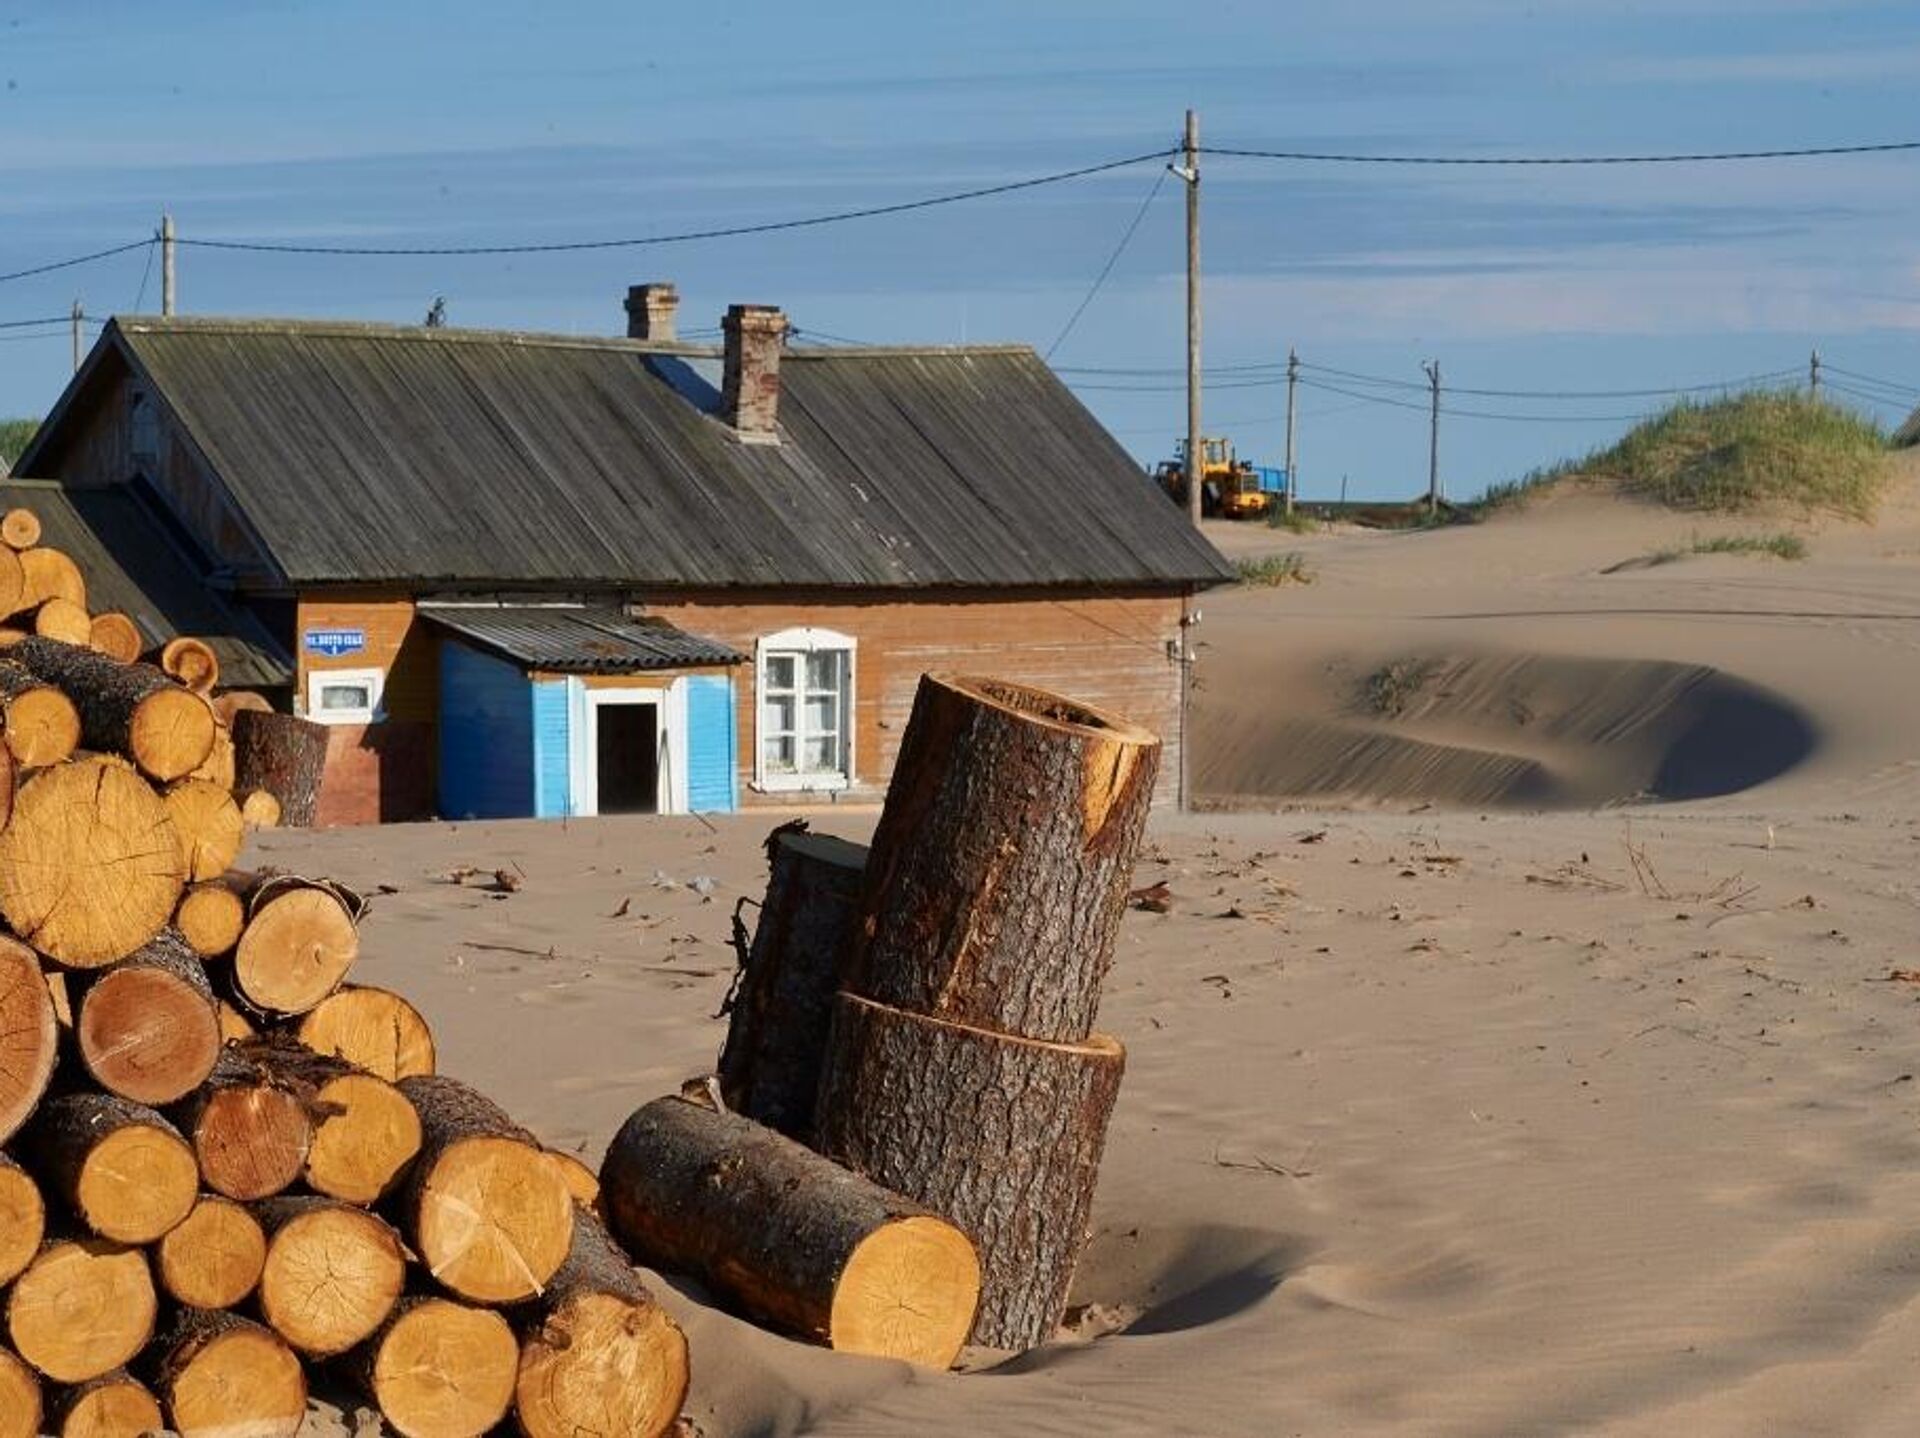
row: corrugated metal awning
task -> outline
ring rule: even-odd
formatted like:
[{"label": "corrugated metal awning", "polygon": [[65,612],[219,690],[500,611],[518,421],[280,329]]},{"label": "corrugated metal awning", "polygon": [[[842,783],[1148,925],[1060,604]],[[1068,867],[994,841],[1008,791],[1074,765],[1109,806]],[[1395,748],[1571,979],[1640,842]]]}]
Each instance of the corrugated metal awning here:
[{"label": "corrugated metal awning", "polygon": [[743,663],[745,656],[716,641],[688,634],[663,619],[631,616],[615,606],[489,606],[421,604],[419,614],[468,641],[530,669],[583,674],[607,674]]}]

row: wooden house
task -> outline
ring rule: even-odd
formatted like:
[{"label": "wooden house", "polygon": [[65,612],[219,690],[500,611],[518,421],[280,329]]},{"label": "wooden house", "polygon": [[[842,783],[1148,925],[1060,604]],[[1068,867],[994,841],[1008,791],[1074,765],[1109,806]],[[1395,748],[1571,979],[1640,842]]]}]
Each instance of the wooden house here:
[{"label": "wooden house", "polygon": [[626,338],[594,338],[302,321],[120,318],[111,322],[15,469],[41,483],[0,491],[77,524],[141,593],[124,602],[156,640],[184,627],[250,656],[229,681],[267,689],[286,707],[333,726],[321,821],[696,811],[879,798],[922,671],[987,672],[1061,689],[1156,727],[1168,740],[1162,795],[1172,798],[1182,763],[1186,637],[1194,593],[1233,574],[1029,348],[996,346],[848,349],[789,347],[778,310],[733,306],[718,346],[678,342],[671,285],[630,290]]}]

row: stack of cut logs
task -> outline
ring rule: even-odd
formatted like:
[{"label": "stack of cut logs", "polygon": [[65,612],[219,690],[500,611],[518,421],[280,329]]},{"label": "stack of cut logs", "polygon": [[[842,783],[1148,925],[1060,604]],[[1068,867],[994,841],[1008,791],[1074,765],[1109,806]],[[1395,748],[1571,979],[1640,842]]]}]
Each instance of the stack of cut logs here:
[{"label": "stack of cut logs", "polygon": [[[395,993],[344,984],[358,957],[362,901],[342,885],[284,874],[228,872],[244,830],[227,782],[194,780],[214,760],[224,728],[196,678],[36,633],[0,652],[0,1184],[0,1438],[132,1438],[161,1429],[195,1438],[291,1438],[306,1419],[309,1369],[324,1362],[406,1438],[478,1438],[513,1413],[527,1438],[660,1434],[678,1415],[689,1374],[684,1340],[593,1215],[594,1176],[575,1161],[547,1151],[479,1092],[436,1073],[433,1039],[422,1017]],[[270,768],[299,797],[302,747],[278,744]],[[31,546],[13,563],[33,570]]]},{"label": "stack of cut logs", "polygon": [[645,1262],[698,1275],[752,1316],[835,1347],[948,1367],[966,1342],[1016,1352],[1042,1344],[1056,1331],[1086,1238],[1098,1166],[1125,1059],[1119,1043],[1092,1030],[1159,764],[1159,740],[1124,720],[1042,691],[996,680],[924,677],[870,852],[790,825],[769,838],[771,881],[737,984],[718,1079],[636,1111],[611,1144],[601,1176],[602,1204],[617,1235]]}]

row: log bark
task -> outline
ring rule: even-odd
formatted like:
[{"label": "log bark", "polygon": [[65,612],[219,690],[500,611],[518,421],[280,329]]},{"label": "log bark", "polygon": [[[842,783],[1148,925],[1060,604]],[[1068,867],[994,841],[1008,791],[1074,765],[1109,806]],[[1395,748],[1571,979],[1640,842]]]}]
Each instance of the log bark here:
[{"label": "log bark", "polygon": [[14,644],[8,654],[37,677],[63,690],[80,711],[83,742],[89,749],[121,754],[155,780],[166,782],[186,776],[206,761],[214,743],[215,719],[206,701],[148,664],[123,664],[87,649],[36,637]]},{"label": "log bark", "polygon": [[45,1234],[46,1212],[44,1197],[32,1175],[6,1155],[0,1153],[0,1290],[26,1269],[40,1249]]},{"label": "log bark", "polygon": [[1124,719],[1042,691],[996,680],[928,675],[922,679],[871,850],[848,987],[881,1003],[1003,1033],[1077,1043],[1092,1030],[1158,768],[1160,740]]},{"label": "log bark", "polygon": [[34,950],[17,940],[0,935],[0,1144],[8,1141],[27,1123],[47,1090],[59,1055],[59,1029],[53,995]]},{"label": "log bark", "polygon": [[420,1151],[423,1135],[421,1121],[411,1102],[395,1085],[335,1057],[318,1054],[289,1038],[279,1037],[243,1043],[236,1052],[237,1059],[253,1064],[276,1085],[300,1097],[314,1117],[314,1133],[303,1173],[307,1186],[322,1196],[362,1206],[373,1204],[393,1188]]},{"label": "log bark", "polygon": [[39,1438],[43,1413],[43,1395],[39,1379],[30,1366],[7,1349],[0,1347],[0,1438]]},{"label": "log bark", "polygon": [[614,1234],[640,1259],[658,1268],[695,1274],[754,1317],[837,1350],[900,1358],[935,1368],[949,1367],[966,1340],[980,1293],[980,1268],[966,1234],[930,1209],[881,1186],[744,1117],[670,1096],[647,1104],[630,1116],[610,1145],[602,1170],[602,1204]]},{"label": "log bark", "polygon": [[399,1087],[421,1115],[424,1145],[399,1200],[405,1233],[430,1272],[450,1292],[471,1302],[493,1305],[522,1301],[539,1293],[566,1258],[571,1241],[573,1201],[563,1181],[537,1142],[491,1101],[465,1085],[439,1075],[401,1079]]},{"label": "log bark", "polygon": [[222,1045],[214,993],[199,959],[178,932],[166,928],[128,958],[69,987],[70,1004],[75,1004],[75,1044],[87,1072],[103,1089],[139,1103],[161,1106],[178,1101],[205,1081],[212,1071]]},{"label": "log bark", "polygon": [[117,611],[108,611],[90,617],[87,646],[121,663],[133,663],[138,661],[144,645],[139,629],[130,617]]},{"label": "log bark", "polygon": [[804,832],[804,827],[784,826],[768,838],[770,878],[754,935],[729,1004],[729,1028],[717,1068],[727,1107],[804,1142],[811,1136],[821,1057],[831,1020],[833,998],[842,986],[843,964],[856,925],[866,850],[841,839]]},{"label": "log bark", "polygon": [[61,550],[36,545],[18,553],[23,576],[23,586],[18,608],[33,609],[53,598],[62,598],[84,608],[88,599],[84,577],[75,562]]},{"label": "log bark", "polygon": [[204,958],[216,958],[231,952],[238,940],[244,925],[245,913],[243,900],[230,886],[217,880],[192,884],[184,893],[175,912],[173,925],[191,949]]},{"label": "log bark", "polygon": [[245,840],[245,826],[241,812],[229,789],[210,780],[189,778],[168,785],[163,798],[177,837],[181,865],[188,882],[201,882],[221,876],[231,867]]},{"label": "log bark", "polygon": [[283,1016],[303,1015],[335,991],[359,955],[358,922],[366,906],[357,894],[329,880],[309,880],[286,874],[234,877],[246,894],[247,920],[235,950],[230,976],[237,997],[258,1013]]},{"label": "log bark", "polygon": [[973,1341],[999,1349],[1024,1350],[1048,1341],[1065,1310],[1070,1282],[1089,1233],[1089,1216],[1108,1122],[1123,1074],[1124,1050],[1104,1035],[1071,1045],[1009,1037],[896,1010],[847,994],[838,1002],[820,1093],[818,1147],[827,1156],[942,1213],[973,1237],[979,1248],[984,1281]]},{"label": "log bark", "polygon": [[33,631],[36,636],[83,647],[91,647],[93,631],[92,620],[85,606],[64,598],[54,597],[43,602],[33,614]]},{"label": "log bark", "polygon": [[178,1130],[154,1110],[109,1094],[69,1093],[45,1101],[26,1134],[26,1152],[36,1174],[95,1235],[121,1243],[144,1244],[158,1238],[187,1216],[199,1192],[194,1153]]},{"label": "log bark", "polygon": [[47,1243],[6,1295],[8,1337],[15,1351],[39,1372],[59,1383],[78,1384],[123,1367],[145,1346],[152,1333],[158,1305],[146,1257],[139,1250],[97,1239],[65,1239]]},{"label": "log bark", "polygon": [[144,1385],[122,1370],[58,1392],[50,1405],[51,1431],[55,1438],[142,1438],[163,1428],[165,1421],[158,1401]]},{"label": "log bark", "polygon": [[379,1331],[344,1360],[341,1367],[358,1389],[377,1407],[389,1428],[403,1438],[479,1438],[502,1423],[512,1402],[519,1351],[511,1326],[499,1312],[435,1297],[418,1295],[403,1299]]},{"label": "log bark", "polygon": [[150,941],[170,918],[184,887],[177,845],[164,803],[141,777],[112,759],[98,758],[71,762],[31,774],[21,787],[10,824],[0,834],[0,911],[12,931],[69,969],[98,968],[122,959]]},{"label": "log bark", "polygon": [[0,543],[15,551],[31,549],[38,544],[42,530],[41,523],[31,510],[15,507],[0,515]]},{"label": "log bark", "polygon": [[0,662],[0,724],[4,725],[5,744],[21,768],[34,768],[58,763],[72,756],[80,741],[81,724],[78,709],[63,691],[34,677],[31,673],[13,662]]},{"label": "log bark", "polygon": [[206,1083],[175,1108],[174,1115],[191,1143],[204,1183],[218,1194],[244,1202],[264,1199],[285,1191],[301,1177],[312,1145],[314,1121],[308,1097],[277,1081],[271,1073],[246,1058],[241,1047],[225,1047]]},{"label": "log bark", "polygon": [[638,1278],[601,1223],[582,1209],[576,1209],[568,1258],[542,1296],[521,1317],[524,1336],[515,1384],[517,1418],[526,1438],[574,1438],[581,1434],[619,1434],[650,1438],[669,1432],[684,1405],[690,1376],[687,1345],[683,1333]]},{"label": "log bark", "polygon": [[392,1081],[435,1073],[436,1053],[430,1027],[416,1008],[399,995],[366,985],[341,988],[301,1017],[295,1030],[300,1042],[319,1053],[337,1056],[375,1075]]},{"label": "log bark", "polygon": [[244,792],[263,788],[281,802],[281,823],[288,827],[308,827],[313,825],[316,805],[323,780],[328,738],[326,727],[298,717],[248,708],[235,713],[231,722],[236,754],[236,787]]},{"label": "log bark", "polygon": [[385,1221],[359,1208],[322,1198],[284,1197],[263,1201],[253,1209],[267,1234],[267,1256],[259,1284],[259,1308],[267,1324],[292,1347],[307,1356],[323,1358],[341,1354],[372,1336],[386,1320],[405,1288],[406,1260],[399,1236]]},{"label": "log bark", "polygon": [[307,1415],[307,1382],[299,1357],[276,1335],[260,1325],[230,1313],[181,1310],[155,1348],[151,1363],[151,1386],[160,1398],[171,1430],[184,1438],[297,1438]]},{"label": "log bark", "polygon": [[153,1252],[154,1272],[162,1290],[176,1302],[189,1308],[214,1310],[235,1307],[255,1292],[267,1259],[266,1235],[259,1220],[244,1205],[216,1194],[201,1195],[187,1218],[160,1239]]},{"label": "log bark", "polygon": [[209,696],[218,683],[220,669],[217,656],[211,646],[199,639],[183,636],[174,638],[163,645],[158,657],[160,670],[196,693]]}]

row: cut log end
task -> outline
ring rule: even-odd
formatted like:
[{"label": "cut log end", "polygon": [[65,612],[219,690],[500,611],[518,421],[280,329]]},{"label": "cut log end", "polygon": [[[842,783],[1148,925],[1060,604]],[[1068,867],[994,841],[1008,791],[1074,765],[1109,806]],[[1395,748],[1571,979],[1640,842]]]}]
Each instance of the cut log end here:
[{"label": "cut log end", "polygon": [[175,837],[162,800],[145,781],[124,766],[105,759],[91,759],[41,771],[22,784],[11,822],[0,835],[0,911],[13,931],[62,964],[84,969],[104,966],[128,955],[156,935],[176,906],[184,883]]},{"label": "cut log end", "polygon": [[980,1299],[981,1269],[973,1244],[954,1225],[934,1217],[910,1217],[879,1227],[857,1247],[845,1266],[832,1300],[829,1341],[834,1350],[892,1358],[942,1370],[950,1368],[968,1338]]},{"label": "cut log end", "polygon": [[174,925],[195,953],[208,958],[226,954],[233,949],[244,926],[244,906],[238,895],[225,885],[213,882],[194,884],[184,894],[174,916]]},{"label": "cut log end", "polygon": [[370,1074],[349,1072],[319,1085],[315,1095],[319,1108],[336,1110],[318,1124],[306,1168],[306,1182],[314,1191],[348,1203],[371,1205],[393,1187],[419,1152],[422,1144],[422,1126],[415,1107],[392,1083]]},{"label": "cut log end", "polygon": [[31,510],[24,508],[13,508],[0,515],[0,543],[16,551],[31,549],[38,544],[42,530],[41,523]]},{"label": "cut log end", "polygon": [[407,1000],[388,991],[370,987],[347,987],[325,999],[302,1018],[296,1031],[299,1042],[318,1053],[334,1056],[389,1081],[435,1073],[436,1055],[431,1032],[424,1018]]},{"label": "cut log end", "polygon": [[200,1198],[186,1219],[160,1239],[155,1251],[155,1264],[160,1285],[176,1302],[191,1308],[212,1310],[235,1307],[255,1290],[265,1265],[267,1251],[266,1236],[258,1220],[244,1206],[229,1199],[212,1195]]},{"label": "cut log end", "polygon": [[[404,1438],[477,1438],[500,1424],[513,1400],[520,1351],[509,1323],[500,1314],[434,1297],[408,1303],[373,1341],[366,1381],[385,1421]],[[601,1431],[624,1434],[635,1430],[620,1428]]]},{"label": "cut log end", "polygon": [[33,615],[33,631],[38,636],[80,646],[89,646],[92,638],[93,622],[84,605],[65,598],[53,597],[43,602]]},{"label": "cut log end", "polygon": [[202,1083],[214,1067],[222,1043],[214,1000],[197,960],[174,949],[161,961],[143,962],[141,956],[154,952],[159,940],[126,964],[103,975],[86,990],[75,1021],[75,1041],[88,1072],[106,1090],[139,1103],[158,1106],[176,1102]]},{"label": "cut log end", "polygon": [[198,1316],[200,1329],[175,1345],[163,1358],[159,1386],[171,1427],[185,1438],[296,1438],[307,1417],[307,1384],[300,1360],[284,1342],[260,1326],[223,1314]]},{"label": "cut log end", "polygon": [[202,695],[210,694],[219,682],[219,664],[216,654],[208,644],[201,640],[188,637],[178,637],[163,645],[159,658],[161,669],[191,690]]},{"label": "cut log end", "polygon": [[45,1230],[45,1202],[39,1186],[25,1170],[0,1155],[0,1289],[26,1269],[39,1250]]},{"label": "cut log end", "polygon": [[263,1082],[222,1087],[207,1095],[194,1124],[191,1136],[205,1182],[218,1193],[242,1201],[260,1200],[285,1191],[301,1177],[312,1140],[312,1122],[297,1096]]},{"label": "cut log end", "polygon": [[56,1406],[56,1419],[52,1431],[56,1438],[141,1438],[165,1428],[165,1419],[157,1400],[148,1389],[127,1374],[106,1375],[64,1395]]},{"label": "cut log end", "polygon": [[239,806],[244,825],[253,829],[278,827],[282,820],[282,807],[278,798],[269,791],[262,789],[254,789],[246,793]]},{"label": "cut log end", "polygon": [[246,827],[240,807],[227,789],[210,780],[187,778],[169,786],[163,798],[178,841],[181,866],[189,883],[209,881],[227,872],[244,843]]},{"label": "cut log end", "polygon": [[4,1348],[0,1348],[0,1438],[36,1438],[40,1433],[43,1414],[43,1397],[39,1380],[29,1365]]},{"label": "cut log end", "polygon": [[185,688],[159,687],[140,699],[133,710],[128,731],[128,754],[151,777],[166,782],[186,776],[206,761],[213,749],[216,725],[212,710],[201,696]]},{"label": "cut log end", "polygon": [[536,1296],[565,1259],[571,1240],[573,1199],[545,1152],[516,1139],[481,1136],[457,1140],[437,1153],[422,1183],[415,1242],[431,1273],[449,1290],[478,1303],[511,1303]]},{"label": "cut log end", "polygon": [[150,1338],[158,1305],[147,1261],[141,1252],[97,1239],[56,1243],[47,1247],[14,1285],[7,1297],[7,1325],[15,1350],[41,1373],[61,1383],[80,1383],[121,1368],[137,1354]]},{"label": "cut log end", "polygon": [[86,1156],[75,1187],[75,1208],[93,1231],[103,1237],[125,1243],[142,1244],[157,1240],[191,1212],[200,1179],[193,1152],[176,1133],[133,1122],[100,1139]]},{"label": "cut log end", "polygon": [[[317,1358],[340,1354],[371,1336],[386,1320],[404,1289],[406,1261],[398,1237],[384,1221],[359,1209],[323,1200],[279,1200],[262,1206],[268,1226],[273,1228],[259,1285],[260,1308],[270,1327],[295,1349]],[[275,1227],[276,1202],[298,1210]]]},{"label": "cut log end", "polygon": [[338,897],[323,887],[301,887],[282,892],[257,907],[243,932],[234,957],[234,982],[247,1000],[264,1012],[294,1015],[303,1014],[334,992],[359,955],[355,919]]},{"label": "cut log end", "polygon": [[44,546],[35,546],[19,552],[19,562],[23,576],[23,588],[19,608],[34,608],[53,598],[61,598],[81,607],[86,605],[87,593],[84,577],[75,562],[62,551]]},{"label": "cut log end", "polygon": [[602,1292],[586,1291],[569,1298],[528,1335],[522,1350],[516,1389],[516,1413],[528,1438],[571,1438],[584,1432],[654,1438],[669,1431],[684,1403],[689,1373],[685,1337],[661,1308]]},{"label": "cut log end", "polygon": [[53,996],[34,951],[17,941],[0,937],[0,1144],[13,1136],[33,1113],[49,1084],[58,1054],[59,1032]]},{"label": "cut log end", "polygon": [[138,660],[143,648],[143,640],[138,628],[128,616],[115,610],[92,616],[86,643],[90,648],[122,663],[132,663]]},{"label": "cut log end", "polygon": [[3,705],[5,744],[21,768],[37,768],[59,763],[72,756],[80,741],[81,727],[79,712],[70,698],[55,687],[27,682],[6,698]]}]

